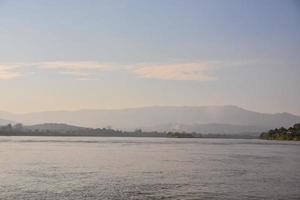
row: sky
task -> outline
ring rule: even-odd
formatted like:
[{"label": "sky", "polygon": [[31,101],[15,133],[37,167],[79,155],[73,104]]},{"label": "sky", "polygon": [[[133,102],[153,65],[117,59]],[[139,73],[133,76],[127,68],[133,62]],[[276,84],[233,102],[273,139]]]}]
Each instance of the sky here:
[{"label": "sky", "polygon": [[162,105],[169,106],[235,105],[254,111],[271,113],[286,112],[300,115],[300,2],[296,0],[175,0],[50,0],[0,0],[0,110],[19,113],[54,110],[109,109]]}]

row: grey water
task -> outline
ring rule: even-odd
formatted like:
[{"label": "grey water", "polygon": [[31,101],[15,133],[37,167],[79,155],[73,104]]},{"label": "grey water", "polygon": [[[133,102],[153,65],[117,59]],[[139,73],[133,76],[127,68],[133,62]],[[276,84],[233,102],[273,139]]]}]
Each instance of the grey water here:
[{"label": "grey water", "polygon": [[28,199],[32,200],[69,199],[75,200],[88,199],[221,199],[235,200],[246,199],[300,199],[300,143],[295,141],[276,141],[233,139],[193,139],[159,138],[119,138],[97,137],[0,137],[0,200]]}]

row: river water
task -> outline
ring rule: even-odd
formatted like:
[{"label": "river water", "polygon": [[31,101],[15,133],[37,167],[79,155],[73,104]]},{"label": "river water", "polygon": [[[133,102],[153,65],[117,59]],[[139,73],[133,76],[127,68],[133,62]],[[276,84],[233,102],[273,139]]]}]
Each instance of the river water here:
[{"label": "river water", "polygon": [[212,199],[228,200],[255,199],[282,199],[287,200],[300,199],[300,142],[292,141],[274,141],[234,139],[193,139],[159,138],[120,138],[98,137],[0,137],[0,199],[14,200],[18,199],[33,200],[68,199],[73,200],[94,199]]}]

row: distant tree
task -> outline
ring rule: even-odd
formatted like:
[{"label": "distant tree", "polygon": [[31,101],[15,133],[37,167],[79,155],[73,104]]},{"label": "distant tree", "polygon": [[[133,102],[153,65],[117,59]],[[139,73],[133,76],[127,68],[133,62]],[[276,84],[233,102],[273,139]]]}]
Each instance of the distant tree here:
[{"label": "distant tree", "polygon": [[23,124],[19,123],[18,123],[16,125],[15,123],[14,129],[22,131],[20,130],[23,130]]},{"label": "distant tree", "polygon": [[298,123],[294,125],[293,128],[297,130],[300,130],[300,123]]},{"label": "distant tree", "polygon": [[282,133],[287,131],[287,129],[283,127],[281,127],[281,129],[280,127],[278,131]]},{"label": "distant tree", "polygon": [[8,126],[4,126],[4,130],[8,131],[12,131],[12,125],[10,124],[6,125]]},{"label": "distant tree", "polygon": [[138,133],[142,133],[142,129],[137,129],[133,132]]},{"label": "distant tree", "polygon": [[278,129],[277,128],[273,130],[268,130],[270,131],[261,133],[260,138],[264,139],[279,140],[300,140],[300,123],[296,124],[294,126],[287,129],[283,127],[282,127]]}]

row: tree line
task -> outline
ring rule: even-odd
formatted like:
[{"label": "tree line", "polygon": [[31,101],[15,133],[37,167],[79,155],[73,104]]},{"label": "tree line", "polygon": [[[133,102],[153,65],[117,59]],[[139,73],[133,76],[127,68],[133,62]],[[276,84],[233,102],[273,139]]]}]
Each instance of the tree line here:
[{"label": "tree line", "polygon": [[270,130],[267,132],[265,132],[261,133],[260,138],[264,139],[275,140],[300,140],[300,123],[298,123],[287,129],[283,127]]},{"label": "tree line", "polygon": [[153,137],[176,138],[217,138],[240,139],[248,139],[259,138],[253,135],[237,134],[210,133],[204,134],[193,132],[190,133],[181,131],[167,131],[163,132],[155,131],[143,131],[142,129],[138,129],[134,131],[125,131],[113,129],[111,127],[105,128],[86,128],[78,127],[74,129],[70,130],[57,130],[29,128],[19,123],[14,125],[10,124],[4,126],[0,126],[0,136],[81,136],[104,137]]},{"label": "tree line", "polygon": [[69,130],[65,131],[49,130],[31,129],[27,128],[21,124],[13,125],[9,124],[4,126],[0,126],[0,136],[93,136],[98,137],[96,136],[103,137],[161,137],[184,138],[192,138],[201,137],[201,134],[192,133],[178,132],[167,132],[147,131],[143,131],[140,129],[133,131],[128,131],[116,130],[109,128],[81,128],[77,130]]}]

